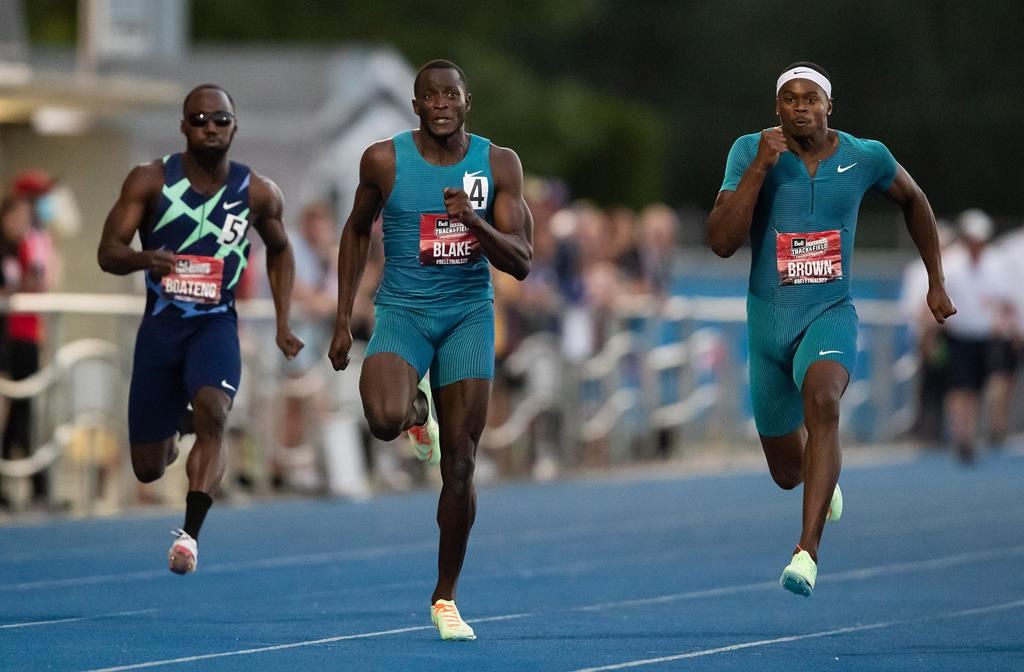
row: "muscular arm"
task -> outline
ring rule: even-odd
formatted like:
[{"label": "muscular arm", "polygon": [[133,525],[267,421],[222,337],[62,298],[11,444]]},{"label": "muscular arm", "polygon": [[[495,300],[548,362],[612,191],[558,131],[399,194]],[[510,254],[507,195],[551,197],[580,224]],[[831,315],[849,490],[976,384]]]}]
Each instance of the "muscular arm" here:
[{"label": "muscular arm", "polygon": [[902,208],[907,228],[917,248],[928,273],[929,285],[927,298],[928,306],[937,322],[941,324],[948,317],[955,314],[956,310],[945,291],[940,249],[933,212],[925,194],[905,169],[897,163],[897,172],[893,183],[885,193],[886,197]]},{"label": "muscular arm", "polygon": [[158,277],[171,272],[173,263],[173,253],[162,250],[134,250],[130,245],[144,217],[148,206],[155,201],[162,188],[163,172],[160,162],[153,162],[135,167],[125,179],[119,197],[106,218],[97,253],[98,262],[102,270],[119,275],[123,275],[140,270],[153,270]]},{"label": "muscular arm", "polygon": [[353,207],[343,229],[339,250],[338,269],[338,301],[334,334],[328,355],[336,371],[345,369],[349,361],[348,353],[352,345],[351,318],[354,302],[367,261],[373,224],[383,205],[385,191],[390,191],[395,172],[395,155],[392,141],[386,140],[371,145],[364,153],[360,162],[360,178],[355,194]]},{"label": "muscular arm", "polygon": [[270,180],[253,173],[249,189],[251,214],[253,225],[266,246],[266,267],[275,309],[278,346],[289,359],[303,348],[303,342],[292,334],[288,322],[292,290],[294,283],[294,256],[282,221],[283,211],[283,196],[278,186]]},{"label": "muscular arm", "polygon": [[782,152],[787,151],[785,139],[781,129],[777,127],[762,131],[756,156],[744,172],[735,191],[720,191],[707,221],[707,232],[710,246],[716,255],[725,258],[729,257],[741,247],[749,235],[754,212],[763,183],[770,169],[774,166]]},{"label": "muscular arm", "polygon": [[529,272],[532,258],[533,218],[523,196],[523,172],[521,163],[515,152],[507,148],[491,146],[491,162],[495,185],[495,193],[493,209],[493,227],[476,214],[469,202],[467,193],[460,189],[445,189],[445,202],[448,213],[459,218],[474,234],[488,258],[494,267],[520,280],[525,279]]},{"label": "muscular arm", "polygon": [[384,202],[383,193],[393,181],[395,166],[395,157],[392,141],[382,141],[370,146],[363,154],[360,164],[360,180],[355,193],[353,208],[344,226],[339,250],[338,271],[338,286],[337,329],[348,328],[355,299],[366,264],[373,224]]}]

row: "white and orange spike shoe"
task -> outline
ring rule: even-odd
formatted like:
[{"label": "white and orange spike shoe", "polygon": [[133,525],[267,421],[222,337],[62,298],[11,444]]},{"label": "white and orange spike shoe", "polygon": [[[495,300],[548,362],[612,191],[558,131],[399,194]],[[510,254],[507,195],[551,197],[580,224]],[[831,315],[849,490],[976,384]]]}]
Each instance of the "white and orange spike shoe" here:
[{"label": "white and orange spike shoe", "polygon": [[474,631],[461,617],[454,601],[439,599],[433,605],[431,611],[431,620],[438,630],[441,639],[460,641],[475,640],[476,636]]},{"label": "white and orange spike shoe", "polygon": [[198,557],[197,541],[183,530],[179,529],[172,531],[176,538],[169,551],[168,562],[169,570],[177,574],[184,574],[193,573],[196,569]]},{"label": "white and orange spike shoe", "polygon": [[427,401],[427,421],[422,425],[412,427],[406,430],[412,444],[417,458],[431,465],[435,465],[439,463],[441,456],[439,437],[439,426],[432,412],[433,402],[428,372],[418,384],[418,389],[424,393]]}]

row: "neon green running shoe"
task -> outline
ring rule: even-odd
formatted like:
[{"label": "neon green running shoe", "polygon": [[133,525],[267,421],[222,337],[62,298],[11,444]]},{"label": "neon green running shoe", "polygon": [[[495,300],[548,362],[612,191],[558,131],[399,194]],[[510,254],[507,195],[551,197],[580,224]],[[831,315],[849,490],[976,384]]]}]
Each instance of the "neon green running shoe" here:
[{"label": "neon green running shoe", "polygon": [[438,631],[442,640],[453,640],[460,641],[475,640],[476,636],[473,630],[461,617],[454,601],[438,599],[431,608],[431,619]]},{"label": "neon green running shoe", "polygon": [[784,570],[780,579],[780,585],[785,589],[796,594],[808,597],[812,595],[816,579],[817,571],[816,563],[805,550],[800,550],[792,556],[791,562]]},{"label": "neon green running shoe", "polygon": [[840,520],[843,510],[843,498],[841,489],[837,483],[832,496],[829,509],[826,517],[826,521],[836,522]]},{"label": "neon green running shoe", "polygon": [[407,433],[411,441],[417,458],[431,465],[435,465],[439,463],[441,455],[439,440],[439,426],[432,412],[433,402],[428,372],[418,384],[418,389],[424,393],[427,401],[427,413],[428,417],[426,423],[422,425],[410,427]]}]

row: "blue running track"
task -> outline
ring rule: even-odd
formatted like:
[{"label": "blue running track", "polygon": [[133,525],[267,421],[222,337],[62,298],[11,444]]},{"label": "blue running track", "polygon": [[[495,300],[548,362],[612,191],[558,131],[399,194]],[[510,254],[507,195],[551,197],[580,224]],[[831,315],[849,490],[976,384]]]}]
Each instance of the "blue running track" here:
[{"label": "blue running track", "polygon": [[460,610],[478,631],[476,642],[440,642],[428,620],[428,602],[435,576],[435,492],[381,497],[363,504],[340,501],[280,502],[213,508],[202,533],[198,574],[181,578],[166,571],[165,554],[181,515],[56,522],[0,528],[0,670],[205,670],[507,671],[641,670],[849,671],[1024,670],[1024,451],[1018,446],[965,469],[941,455],[844,470],[842,481],[846,504],[843,520],[826,527],[816,593],[809,600],[783,592],[776,583],[799,535],[800,490],[785,492],[774,487],[766,471],[683,478],[611,479],[494,486],[480,491],[479,513],[458,595]]}]

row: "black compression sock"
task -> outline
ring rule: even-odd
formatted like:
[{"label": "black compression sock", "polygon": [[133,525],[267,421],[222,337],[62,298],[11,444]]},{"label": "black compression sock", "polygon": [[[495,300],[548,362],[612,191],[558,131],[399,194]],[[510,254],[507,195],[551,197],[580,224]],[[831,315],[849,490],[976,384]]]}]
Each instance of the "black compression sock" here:
[{"label": "black compression sock", "polygon": [[209,494],[199,491],[189,491],[186,496],[186,504],[185,521],[183,529],[188,534],[194,539],[198,539],[200,529],[203,523],[207,513],[213,502],[212,498]]}]

